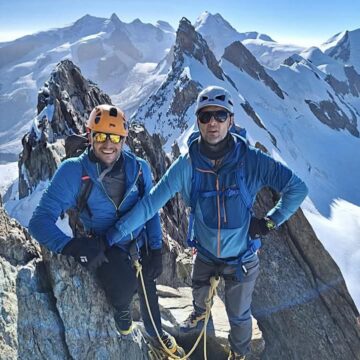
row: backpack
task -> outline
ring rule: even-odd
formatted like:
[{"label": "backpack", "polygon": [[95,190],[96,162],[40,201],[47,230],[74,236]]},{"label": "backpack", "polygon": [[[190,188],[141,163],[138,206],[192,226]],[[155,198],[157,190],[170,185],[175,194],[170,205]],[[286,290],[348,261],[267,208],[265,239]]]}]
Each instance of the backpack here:
[{"label": "backpack", "polygon": [[73,157],[77,157],[80,155],[85,151],[89,144],[88,138],[86,134],[87,133],[83,134],[73,134],[66,137],[65,142],[65,157],[63,160]]},{"label": "backpack", "polygon": [[[83,211],[87,211],[90,217],[92,217],[92,213],[87,203],[89,197],[92,189],[93,183],[83,166],[82,172],[80,190],[77,198],[75,208],[68,210],[69,218],[69,224],[75,236],[78,234],[84,234],[84,229],[80,219],[80,215]],[[87,134],[76,135],[78,134],[71,134],[65,140],[65,156],[64,160],[68,158],[80,156],[86,149],[89,145]],[[139,190],[139,196],[140,200],[144,196],[145,190],[145,186],[142,171],[140,171],[140,175],[137,179],[136,185]]]}]

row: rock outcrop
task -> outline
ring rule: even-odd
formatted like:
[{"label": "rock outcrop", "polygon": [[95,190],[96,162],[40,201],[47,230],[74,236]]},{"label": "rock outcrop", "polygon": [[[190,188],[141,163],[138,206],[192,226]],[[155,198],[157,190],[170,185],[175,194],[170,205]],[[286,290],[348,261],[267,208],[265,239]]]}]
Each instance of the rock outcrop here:
[{"label": "rock outcrop", "polygon": [[353,110],[349,108],[349,111],[351,115],[351,118],[339,107],[330,94],[329,94],[331,99],[317,102],[310,100],[305,100],[305,102],[309,107],[312,112],[318,120],[327,125],[331,128],[338,130],[343,129],[347,129],[353,136],[360,137],[359,129],[358,131],[357,126],[357,118]]},{"label": "rock outcrop", "polygon": [[26,230],[14,221],[9,219],[3,209],[0,207],[0,303],[1,307],[0,318],[0,359],[15,359],[119,359],[119,354],[127,354],[127,359],[146,359],[146,348],[141,337],[138,342],[122,339],[117,334],[111,310],[93,275],[85,271],[71,260],[64,257],[51,255],[45,251],[41,254],[38,244],[31,239]]},{"label": "rock outcrop", "polygon": [[334,89],[335,93],[342,95],[350,94],[355,97],[360,97],[360,74],[355,70],[354,66],[344,66],[344,72],[347,78],[347,81],[340,81],[330,74],[324,79],[330,84],[330,86]]},{"label": "rock outcrop", "polygon": [[20,199],[30,194],[39,182],[51,178],[64,155],[63,146],[58,140],[62,139],[66,136],[74,133],[77,134],[84,132],[85,128],[85,123],[91,111],[96,105],[106,103],[111,103],[110,97],[104,93],[93,83],[84,79],[79,68],[73,64],[70,60],[64,60],[58,64],[51,74],[50,78],[39,91],[37,108],[38,114],[44,114],[40,119],[46,119],[48,125],[41,128],[41,135],[37,138],[35,134],[39,131],[39,123],[34,118],[34,123],[30,132],[24,135],[22,142],[23,150],[20,155],[19,168],[19,197]]},{"label": "rock outcrop", "polygon": [[239,41],[235,41],[226,48],[222,58],[230,62],[240,70],[245,72],[253,78],[257,80],[261,81],[273,91],[279,98],[284,99],[284,93],[274,79],[268,74],[264,68],[256,59],[246,47]]},{"label": "rock outcrop", "polygon": [[[328,359],[332,358],[347,359],[360,359],[360,327],[357,323],[358,311],[347,290],[344,280],[338,267],[319,241],[307,220],[300,210],[277,231],[272,233],[264,239],[260,253],[261,269],[255,290],[253,305],[253,313],[257,320],[266,345],[262,359]],[[273,206],[276,195],[270,191],[262,191],[258,197],[255,211],[258,216],[264,215],[264,210]]]}]

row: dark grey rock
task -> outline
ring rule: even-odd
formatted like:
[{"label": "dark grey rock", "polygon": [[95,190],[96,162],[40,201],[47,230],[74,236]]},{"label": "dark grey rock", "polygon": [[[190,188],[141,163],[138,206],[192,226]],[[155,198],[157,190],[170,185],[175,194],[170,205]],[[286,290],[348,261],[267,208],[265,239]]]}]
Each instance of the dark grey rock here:
[{"label": "dark grey rock", "polygon": [[224,75],[222,70],[217,61],[215,56],[212,52],[203,38],[195,29],[191,24],[189,20],[183,17],[180,22],[177,32],[176,36],[175,52],[179,52],[180,57],[182,53],[187,55],[193,57],[202,63],[207,65],[208,68],[212,71],[215,76],[221,80],[224,80]]},{"label": "dark grey rock", "polygon": [[351,120],[342,110],[333,99],[330,100],[323,100],[318,103],[314,101],[310,100],[305,100],[313,114],[323,123],[329,126],[330,128],[338,130],[342,129],[346,129],[354,136],[359,138],[360,134],[357,128],[357,117],[353,112]]},{"label": "dark grey rock", "polygon": [[251,53],[240,41],[236,41],[229,45],[225,50],[224,54],[222,58],[228,61],[242,71],[246,72],[248,74],[253,78],[261,81],[273,91],[276,95],[282,99],[285,99],[284,94],[279,86],[273,78],[268,74],[264,68],[256,59]]},{"label": "dark grey rock", "polygon": [[277,147],[277,142],[275,137],[271,134],[271,132],[266,129],[262,122],[257,115],[255,111],[249,102],[246,99],[245,103],[241,103],[241,105],[244,110],[250,118],[254,121],[257,126],[265,130],[269,135],[271,140],[275,147],[276,145]]},{"label": "dark grey rock", "polygon": [[341,40],[337,43],[337,45],[328,51],[325,51],[326,54],[334,58],[335,59],[339,59],[343,61],[345,63],[349,61],[350,57],[350,46],[349,35],[349,31],[346,31],[344,35]]}]

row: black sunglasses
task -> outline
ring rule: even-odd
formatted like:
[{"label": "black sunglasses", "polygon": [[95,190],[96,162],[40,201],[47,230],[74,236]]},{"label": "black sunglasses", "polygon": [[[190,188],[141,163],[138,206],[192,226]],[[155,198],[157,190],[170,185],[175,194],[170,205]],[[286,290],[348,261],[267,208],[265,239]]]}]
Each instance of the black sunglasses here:
[{"label": "black sunglasses", "polygon": [[208,124],[210,121],[213,116],[215,120],[222,123],[226,121],[229,115],[231,115],[228,111],[224,110],[218,110],[214,111],[201,111],[197,116],[200,123],[204,124]]}]

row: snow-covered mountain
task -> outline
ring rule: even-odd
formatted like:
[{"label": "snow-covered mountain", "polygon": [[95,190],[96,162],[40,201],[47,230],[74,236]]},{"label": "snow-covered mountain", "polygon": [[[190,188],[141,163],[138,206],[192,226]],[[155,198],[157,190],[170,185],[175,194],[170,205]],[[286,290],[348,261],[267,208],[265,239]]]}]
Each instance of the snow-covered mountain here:
[{"label": "snow-covered mountain", "polygon": [[[146,88],[143,83],[145,78],[151,77],[151,72],[162,59],[166,56],[174,42],[175,33],[170,25],[162,21],[154,25],[142,23],[139,18],[128,24],[121,21],[114,13],[109,19],[86,15],[68,27],[46,31],[31,35],[3,44],[0,48],[0,113],[7,115],[0,118],[0,153],[19,153],[21,144],[19,140],[29,126],[30,122],[34,116],[34,110],[36,106],[37,92],[58,62],[64,59],[70,59],[80,66],[85,76],[97,83],[106,91],[112,95],[119,95],[124,90],[132,86]],[[151,92],[158,83],[153,80],[147,89]],[[11,131],[7,131],[11,123]]]},{"label": "snow-covered mountain", "polygon": [[212,15],[210,12],[205,12],[199,16],[194,25],[196,31],[199,32],[206,41],[218,60],[220,59],[224,52],[225,48],[235,41],[241,41],[252,53],[262,65],[274,69],[278,67],[285,59],[294,54],[301,52],[305,48],[293,45],[280,44],[273,40],[270,36],[253,31],[251,32],[240,33],[235,29],[219,14]]},{"label": "snow-covered mountain", "polygon": [[208,44],[217,59],[220,59],[226,47],[235,41],[243,41],[247,39],[259,39],[263,41],[267,41],[272,42],[273,40],[267,35],[256,32],[252,32],[240,33],[235,29],[221,15],[217,13],[214,15],[207,11],[206,11],[197,18],[194,24],[195,30],[201,34]]},{"label": "snow-covered mountain", "polygon": [[319,47],[326,54],[344,64],[349,65],[353,65],[358,72],[360,72],[360,28],[352,31],[345,31],[337,34],[332,37]]},{"label": "snow-covered mountain", "polygon": [[[183,18],[178,29],[172,68],[163,84],[134,115],[134,119],[143,123],[152,132],[159,132],[163,137],[169,150],[173,140],[186,138],[186,134],[193,130],[194,122],[194,105],[197,93],[203,87],[210,84],[224,86],[233,94],[237,121],[247,129],[250,139],[254,141],[260,139],[264,146],[276,157],[291,165],[310,185],[310,196],[319,212],[329,215],[331,201],[338,197],[360,205],[360,184],[358,180],[360,173],[360,158],[355,159],[352,155],[360,145],[358,124],[360,109],[359,95],[338,93],[327,81],[327,74],[321,71],[315,64],[297,55],[290,59],[277,70],[266,70],[240,42],[235,42],[226,49],[219,66],[206,42],[188,21]],[[353,169],[353,176],[343,177],[348,168]]]},{"label": "snow-covered mountain", "polygon": [[[108,19],[86,15],[68,27],[45,31],[0,44],[0,113],[5,115],[0,116],[0,161],[15,161],[21,148],[20,138],[28,129],[35,115],[37,92],[58,62],[66,58],[70,59],[81,68],[84,75],[96,83],[111,96],[113,102],[121,106],[130,116],[164,81],[173,61],[173,47],[175,40],[175,31],[167,22],[159,21],[154,25],[146,24],[137,19],[128,24],[123,22],[114,14]],[[300,53],[307,60],[306,52],[311,50],[291,45],[278,44],[267,35],[254,32],[240,33],[218,14],[213,15],[205,11],[195,22],[194,27],[203,37],[218,61],[224,53],[225,48],[235,41],[241,41],[251,52],[260,64],[268,68],[275,69],[289,57]],[[316,66],[330,77],[328,81],[340,91],[356,93],[356,89],[340,82],[350,77],[356,82],[356,74],[350,69],[345,69],[342,62],[328,54],[328,60]],[[351,52],[347,65],[356,65],[356,43],[357,31],[337,35],[324,44],[327,53],[346,43],[350,46]],[[223,36],[217,36],[220,31]],[[346,70],[348,75],[342,73]]]}]

